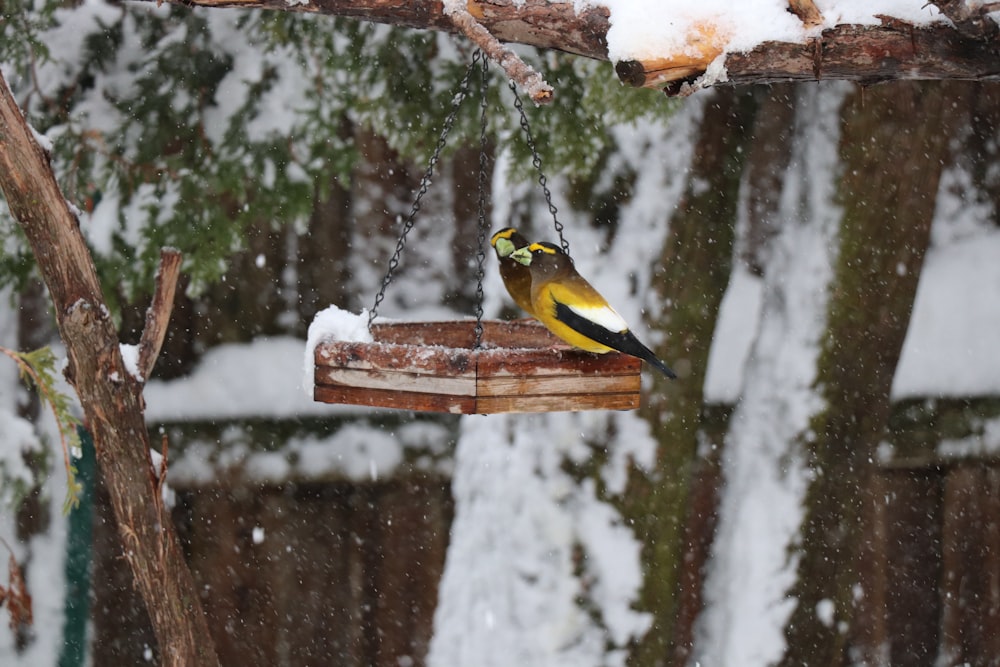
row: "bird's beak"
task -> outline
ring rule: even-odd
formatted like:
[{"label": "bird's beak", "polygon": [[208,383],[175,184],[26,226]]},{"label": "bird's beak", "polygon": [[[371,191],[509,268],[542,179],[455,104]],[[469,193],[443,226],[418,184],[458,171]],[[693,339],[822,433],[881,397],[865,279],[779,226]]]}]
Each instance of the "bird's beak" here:
[{"label": "bird's beak", "polygon": [[511,255],[516,249],[513,243],[509,239],[501,238],[496,240],[495,247],[496,251],[499,256],[505,258]]},{"label": "bird's beak", "polygon": [[531,264],[532,258],[531,252],[525,247],[514,251],[510,255],[510,257],[519,263],[525,266],[529,266]]}]

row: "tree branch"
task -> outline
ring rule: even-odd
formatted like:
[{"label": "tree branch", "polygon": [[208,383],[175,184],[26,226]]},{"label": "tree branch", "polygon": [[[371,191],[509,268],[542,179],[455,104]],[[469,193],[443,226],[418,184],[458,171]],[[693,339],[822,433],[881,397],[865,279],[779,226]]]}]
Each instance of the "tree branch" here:
[{"label": "tree branch", "polygon": [[[726,80],[722,83],[734,85],[827,80],[844,80],[873,83],[891,80],[1000,80],[1000,51],[991,43],[967,38],[948,25],[940,24],[919,28],[900,22],[890,21],[881,26],[841,25],[823,32],[820,37],[805,43],[767,42],[745,53],[729,53],[725,55]],[[623,61],[617,64],[616,71],[623,82],[636,87],[656,87],[675,80],[694,77],[704,72],[709,63],[681,63],[682,68],[670,70],[679,60],[645,62]]]},{"label": "tree branch", "polygon": [[955,24],[955,28],[964,35],[972,39],[987,40],[995,39],[1000,31],[996,22],[988,16],[989,13],[998,9],[997,3],[969,3],[964,0],[939,0],[930,3],[936,7]]},{"label": "tree branch", "polygon": [[466,10],[461,7],[450,10],[446,10],[454,24],[471,40],[480,47],[487,56],[503,68],[511,79],[521,87],[536,104],[543,104],[551,102],[553,97],[553,89],[540,74],[528,65],[510,49],[504,46]]},{"label": "tree branch", "polygon": [[164,665],[214,667],[219,664],[198,595],[183,556],[169,515],[156,497],[149,462],[150,445],[141,406],[141,389],[126,370],[115,331],[97,276],[96,270],[75,218],[57,184],[47,156],[33,136],[4,79],[0,73],[0,186],[11,212],[24,231],[51,296],[61,336],[69,359],[67,376],[77,392],[88,425],[94,436],[97,458],[109,490],[126,559],[149,612]]},{"label": "tree branch", "polygon": [[157,272],[154,295],[146,314],[145,323],[139,344],[138,367],[143,380],[149,379],[165,337],[172,309],[182,258],[181,252],[173,248],[163,248],[161,252],[160,264]]},{"label": "tree branch", "polygon": [[949,26],[940,24],[919,28],[903,23],[891,21],[881,26],[842,25],[822,33],[821,37],[811,43],[797,44],[773,42],[765,43],[745,54],[736,53],[727,55],[726,62],[730,83],[739,84],[835,79],[872,83],[891,80],[1000,80],[1000,53],[994,45],[966,38]]},{"label": "tree branch", "polygon": [[[1000,80],[1000,49],[988,37],[996,26],[984,12],[996,9],[997,3],[987,3],[972,11],[963,0],[942,0],[933,3],[947,16],[957,18],[956,27],[942,23],[919,27],[887,17],[883,26],[839,25],[804,43],[766,42],[747,52],[725,54],[724,75],[713,81],[702,77],[699,86],[770,83],[832,79],[872,82],[900,79],[939,79]],[[576,13],[575,3],[540,0],[466,0],[466,12],[495,39],[491,42],[519,43],[543,49],[552,49],[607,61],[607,33],[610,26],[608,9],[594,6]],[[440,0],[310,0],[304,4],[282,0],[168,0],[190,6],[256,8],[324,14],[413,28],[462,33]],[[682,89],[681,83],[700,77],[721,53],[723,45],[708,34],[692,36],[686,53],[643,61],[619,61],[615,67],[621,81],[636,87],[669,87],[668,92]],[[807,25],[818,25],[820,14],[811,0],[789,0],[789,9]]]},{"label": "tree branch", "polygon": [[[548,0],[466,0],[466,9],[485,29],[501,42],[518,43],[545,49],[554,49],[601,60],[607,60],[608,9],[601,7],[588,7],[577,12],[571,2],[552,3]],[[184,6],[250,8],[323,14],[412,28],[436,30],[453,33],[461,33],[446,13],[441,0],[313,0],[303,3],[286,0],[167,0]],[[159,3],[164,0],[146,0]]]}]

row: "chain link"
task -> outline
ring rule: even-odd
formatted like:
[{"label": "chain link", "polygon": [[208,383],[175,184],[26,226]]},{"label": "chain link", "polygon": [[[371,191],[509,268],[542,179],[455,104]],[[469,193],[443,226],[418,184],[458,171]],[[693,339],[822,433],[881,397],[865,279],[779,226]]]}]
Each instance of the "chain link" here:
[{"label": "chain link", "polygon": [[532,162],[539,174],[538,181],[542,189],[549,210],[552,216],[554,227],[558,235],[561,247],[565,253],[569,255],[569,245],[563,234],[564,227],[557,217],[557,209],[552,200],[552,196],[547,184],[547,179],[542,169],[542,162],[531,133],[530,126],[515,83],[510,80],[509,85],[514,97],[514,105],[520,115],[520,125],[525,135],[525,141],[532,154]]},{"label": "chain link", "polygon": [[479,157],[477,214],[478,214],[477,282],[475,313],[476,319],[474,349],[481,348],[483,334],[484,296],[484,285],[487,235],[489,231],[489,222],[487,218],[487,202],[488,192],[486,179],[488,167],[487,108],[489,65],[488,61],[484,56],[481,67],[482,72],[480,110],[480,148]]},{"label": "chain link", "polygon": [[427,192],[435,169],[446,142],[447,137],[455,122],[461,105],[468,95],[471,78],[480,62],[486,66],[486,56],[478,48],[473,55],[473,59],[460,84],[459,92],[455,95],[451,111],[446,118],[439,138],[420,183],[419,189],[408,215],[405,220],[394,251],[369,315],[367,325],[370,330],[380,305],[384,299],[386,289],[391,282],[400,263],[401,256],[405,247],[407,235],[415,224],[416,216],[421,208],[421,200]]},{"label": "chain link", "polygon": [[[379,308],[385,297],[386,290],[399,266],[408,235],[416,221],[416,217],[421,209],[421,203],[429,188],[435,168],[445,145],[447,137],[454,125],[461,105],[468,96],[471,79],[477,67],[481,69],[482,83],[482,95],[480,105],[480,147],[478,180],[477,222],[478,232],[475,342],[474,348],[481,348],[483,334],[485,261],[487,253],[485,249],[489,226],[486,213],[488,191],[486,182],[488,161],[487,148],[487,106],[489,63],[482,51],[477,49],[456,93],[451,110],[445,120],[442,130],[427,167],[421,179],[419,188],[408,215],[405,219],[394,251],[369,314],[367,326],[370,330]],[[569,245],[564,235],[564,226],[558,219],[557,214],[542,166],[542,161],[535,144],[527,117],[515,84],[512,80],[509,85],[514,97],[514,105],[520,115],[520,125],[525,135],[525,141],[532,155],[532,162],[539,175],[538,182],[541,187],[563,250],[569,255]]]}]

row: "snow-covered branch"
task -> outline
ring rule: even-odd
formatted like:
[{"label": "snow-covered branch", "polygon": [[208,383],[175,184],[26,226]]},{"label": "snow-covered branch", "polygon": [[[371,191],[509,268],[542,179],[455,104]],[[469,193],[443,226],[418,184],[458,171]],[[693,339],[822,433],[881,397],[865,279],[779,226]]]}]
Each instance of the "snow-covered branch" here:
[{"label": "snow-covered branch", "polygon": [[[471,28],[482,28],[498,47],[501,41],[557,50],[615,63],[621,81],[636,87],[664,87],[668,94],[692,90],[682,84],[697,81],[696,88],[723,83],[738,84],[834,79],[870,82],[900,79],[1000,79],[1000,54],[996,48],[997,25],[989,13],[995,2],[972,7],[963,1],[944,0],[903,10],[898,2],[871,2],[862,11],[849,3],[827,2],[821,11],[809,0],[792,0],[785,6],[747,1],[721,12],[712,2],[699,9],[673,0],[652,4],[629,0],[606,0],[605,5],[535,0],[469,0],[465,2],[370,0],[172,0],[190,6],[256,8],[332,15],[405,27],[469,34]],[[460,28],[451,18],[456,9],[479,25]]]}]

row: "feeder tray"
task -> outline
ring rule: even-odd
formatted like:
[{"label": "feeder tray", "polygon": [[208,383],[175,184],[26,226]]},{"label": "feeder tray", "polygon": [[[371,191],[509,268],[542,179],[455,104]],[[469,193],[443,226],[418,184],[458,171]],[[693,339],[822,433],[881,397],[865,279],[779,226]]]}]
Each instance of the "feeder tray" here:
[{"label": "feeder tray", "polygon": [[476,323],[472,320],[410,323],[380,323],[372,326],[373,343],[334,341],[316,346],[314,399],[320,402],[423,411],[473,414],[634,409],[640,407],[640,359],[619,353],[593,354],[569,348],[535,321],[483,321],[482,348],[473,349]]}]

